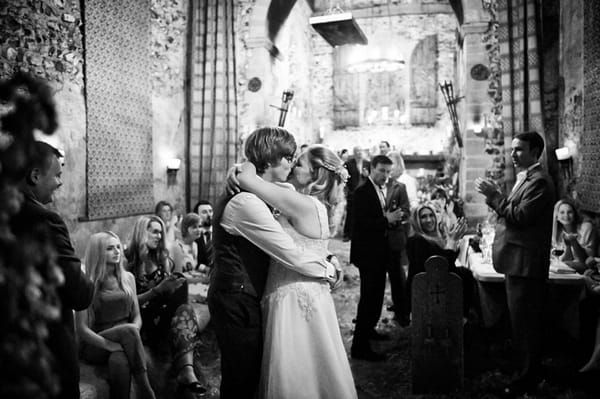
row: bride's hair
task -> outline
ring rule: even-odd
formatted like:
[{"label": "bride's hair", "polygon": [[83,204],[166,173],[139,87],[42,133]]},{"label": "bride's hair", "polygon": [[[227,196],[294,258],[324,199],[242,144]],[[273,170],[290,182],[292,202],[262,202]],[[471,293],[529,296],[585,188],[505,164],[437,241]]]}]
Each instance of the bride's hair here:
[{"label": "bride's hair", "polygon": [[340,201],[343,195],[343,187],[348,177],[348,173],[341,160],[333,151],[326,147],[321,145],[311,145],[301,156],[306,155],[311,171],[311,181],[306,188],[306,193],[319,199],[327,208],[329,217],[330,225],[333,223],[332,219],[335,207]]}]

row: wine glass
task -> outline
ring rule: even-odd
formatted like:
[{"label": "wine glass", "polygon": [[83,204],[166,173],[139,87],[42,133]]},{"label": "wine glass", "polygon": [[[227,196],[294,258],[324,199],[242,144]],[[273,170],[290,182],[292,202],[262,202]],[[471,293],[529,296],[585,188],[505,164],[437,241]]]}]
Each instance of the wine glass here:
[{"label": "wine glass", "polygon": [[556,264],[557,263],[559,262],[560,258],[565,252],[565,247],[563,242],[560,242],[555,245],[551,250],[552,263]]}]

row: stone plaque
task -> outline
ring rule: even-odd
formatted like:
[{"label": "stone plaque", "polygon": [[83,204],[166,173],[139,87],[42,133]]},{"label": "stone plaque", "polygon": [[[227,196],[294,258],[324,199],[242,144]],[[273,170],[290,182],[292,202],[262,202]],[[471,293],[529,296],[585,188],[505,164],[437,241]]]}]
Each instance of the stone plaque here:
[{"label": "stone plaque", "polygon": [[431,393],[449,393],[462,388],[464,373],[462,306],[462,282],[459,276],[448,272],[448,265],[445,258],[438,256],[432,256],[427,261],[425,265],[426,272],[415,275],[412,285],[412,308],[411,347],[412,389],[414,394]]},{"label": "stone plaque", "polygon": [[248,83],[248,90],[252,92],[256,92],[259,91],[262,85],[262,84],[261,80],[257,77],[252,77]]},{"label": "stone plaque", "polygon": [[470,73],[472,78],[477,81],[483,81],[487,80],[490,74],[489,70],[485,65],[481,64],[475,64],[471,69]]}]

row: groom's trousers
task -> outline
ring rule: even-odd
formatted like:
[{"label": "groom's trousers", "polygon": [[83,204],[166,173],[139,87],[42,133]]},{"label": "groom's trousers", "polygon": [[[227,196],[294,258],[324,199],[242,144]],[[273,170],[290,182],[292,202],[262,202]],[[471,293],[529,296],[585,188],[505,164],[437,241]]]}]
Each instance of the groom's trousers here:
[{"label": "groom's trousers", "polygon": [[257,391],[260,377],[263,344],[260,299],[240,291],[218,290],[208,297],[208,303],[212,321],[215,327],[216,336],[221,353],[221,374],[220,399],[253,399]]}]

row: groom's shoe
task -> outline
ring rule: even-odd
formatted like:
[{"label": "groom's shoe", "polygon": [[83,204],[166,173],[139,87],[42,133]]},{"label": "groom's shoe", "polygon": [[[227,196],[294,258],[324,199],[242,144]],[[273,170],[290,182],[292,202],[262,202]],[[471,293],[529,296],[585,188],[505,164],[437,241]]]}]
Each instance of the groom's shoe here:
[{"label": "groom's shoe", "polygon": [[357,359],[371,361],[383,361],[387,358],[384,354],[376,353],[372,349],[368,347],[356,348],[353,347],[351,350],[351,356],[353,359]]}]

